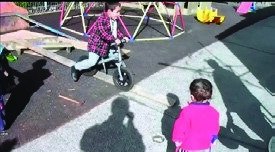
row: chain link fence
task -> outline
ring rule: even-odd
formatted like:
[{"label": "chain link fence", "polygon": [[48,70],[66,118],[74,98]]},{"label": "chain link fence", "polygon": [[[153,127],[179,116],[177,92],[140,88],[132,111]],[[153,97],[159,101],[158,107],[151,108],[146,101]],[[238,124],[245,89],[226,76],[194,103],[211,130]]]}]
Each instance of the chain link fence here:
[{"label": "chain link fence", "polygon": [[[28,9],[29,15],[36,15],[40,14],[45,13],[57,12],[61,10],[61,8],[62,2],[28,2],[27,11]],[[275,2],[256,2],[256,9],[260,9],[265,7],[274,6],[275,4]],[[104,4],[104,2],[95,2],[95,7],[94,5],[93,9],[102,9]],[[241,2],[227,2],[228,5],[238,7],[240,3]],[[71,9],[80,9],[79,4],[79,2],[75,2],[73,8]],[[84,8],[88,8],[92,2],[83,2],[83,5],[86,7]],[[68,4],[72,2],[65,2],[65,10],[70,5]]]},{"label": "chain link fence", "polygon": [[[28,4],[26,8],[28,11],[30,16],[33,15],[37,15],[47,13],[49,13],[61,11],[62,2],[28,2]],[[102,9],[103,7],[104,2],[96,2],[94,6],[93,5],[93,9]],[[72,10],[76,9],[80,9],[80,3],[78,2],[74,2],[74,4],[72,8]],[[84,8],[88,8],[92,2],[83,2]],[[65,6],[64,4],[65,10],[70,5],[68,4],[73,2],[65,2]]]},{"label": "chain link fence", "polygon": [[[275,5],[275,2],[255,2],[256,8],[256,9],[260,9],[265,7],[269,7],[270,6]],[[240,5],[240,2],[227,2],[229,5],[237,7]]]}]

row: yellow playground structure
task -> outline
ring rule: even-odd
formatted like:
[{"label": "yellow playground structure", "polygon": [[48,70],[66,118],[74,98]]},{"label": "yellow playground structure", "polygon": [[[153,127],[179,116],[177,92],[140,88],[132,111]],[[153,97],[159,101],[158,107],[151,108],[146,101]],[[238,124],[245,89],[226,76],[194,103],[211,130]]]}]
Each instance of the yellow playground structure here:
[{"label": "yellow playground structure", "polygon": [[213,23],[220,24],[224,21],[225,17],[226,16],[219,16],[218,14],[218,10],[214,8],[211,7],[210,9],[206,8],[204,9],[198,8],[197,11],[197,18],[200,22],[205,23]]}]

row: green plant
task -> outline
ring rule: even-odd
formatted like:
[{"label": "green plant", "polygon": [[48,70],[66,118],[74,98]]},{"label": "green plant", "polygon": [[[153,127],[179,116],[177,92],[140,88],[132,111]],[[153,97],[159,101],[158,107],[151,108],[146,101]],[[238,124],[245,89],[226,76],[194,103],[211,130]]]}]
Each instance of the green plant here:
[{"label": "green plant", "polygon": [[20,7],[27,8],[30,6],[30,2],[14,2],[15,4],[16,5]]}]

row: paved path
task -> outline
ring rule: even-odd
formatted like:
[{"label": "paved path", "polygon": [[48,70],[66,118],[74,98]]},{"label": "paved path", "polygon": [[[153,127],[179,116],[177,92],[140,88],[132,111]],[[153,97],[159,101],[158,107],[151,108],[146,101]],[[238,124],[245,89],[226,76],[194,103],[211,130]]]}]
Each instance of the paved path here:
[{"label": "paved path", "polygon": [[[181,106],[185,105],[189,95],[188,88],[189,83],[195,78],[203,77],[209,79],[214,85],[213,103],[221,113],[221,125],[227,130],[221,130],[221,139],[214,148],[218,151],[238,151],[242,152],[255,151],[265,151],[262,137],[263,138],[269,139],[271,128],[262,124],[266,123],[263,117],[269,114],[266,112],[261,113],[260,108],[265,107],[270,113],[274,113],[269,101],[275,101],[275,97],[270,95],[259,83],[253,75],[242,63],[223,43],[218,41],[200,50],[188,57],[183,58],[175,63],[136,84],[156,95],[160,94],[164,95],[173,94],[181,100]],[[162,119],[166,118],[168,122],[172,122],[176,116],[175,111],[167,111],[167,107],[154,101],[142,97],[131,92],[126,92],[115,96],[81,116],[69,122],[55,130],[40,137],[31,142],[26,144],[15,150],[15,152],[34,151],[100,151],[116,142],[115,138],[125,142],[119,142],[115,145],[121,148],[125,146],[129,148],[133,151],[151,151],[165,151],[167,144],[166,140],[162,143],[154,143],[151,136],[162,134]],[[256,118],[263,122],[251,121],[249,123],[259,123],[266,129],[261,132],[257,132],[260,130],[253,130],[246,124],[247,120],[243,119],[245,114],[252,116],[250,113]],[[225,100],[221,87],[240,87],[236,92],[236,98],[230,96]],[[125,122],[126,117],[124,111],[133,113],[133,124]],[[232,100],[238,98],[241,99],[245,97],[254,96],[255,101],[249,101],[254,103],[244,103],[248,101],[235,101]],[[126,129],[117,134],[121,125],[129,128],[130,132]],[[134,145],[123,145],[128,142],[135,142],[135,147],[128,147]],[[222,83],[236,86],[218,86]],[[239,109],[249,113],[240,113]],[[163,115],[166,110],[168,118]],[[232,103],[224,103],[230,99]],[[229,106],[234,107],[229,111]],[[239,102],[238,107],[234,106]],[[253,111],[249,112],[251,107]],[[253,95],[249,93],[253,91]],[[246,136],[242,135],[245,132]]]}]

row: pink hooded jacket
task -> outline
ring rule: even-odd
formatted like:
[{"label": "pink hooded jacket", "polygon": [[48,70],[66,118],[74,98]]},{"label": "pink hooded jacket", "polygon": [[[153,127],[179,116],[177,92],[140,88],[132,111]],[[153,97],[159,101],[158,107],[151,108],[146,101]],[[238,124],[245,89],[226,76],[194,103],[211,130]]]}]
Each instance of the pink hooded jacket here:
[{"label": "pink hooded jacket", "polygon": [[200,150],[209,149],[211,145],[211,140],[213,140],[213,136],[217,136],[219,131],[219,114],[217,110],[213,107],[212,106],[211,107],[209,102],[203,103],[195,102],[191,102],[189,105],[183,108],[179,116],[175,122],[172,135],[172,141],[175,142],[180,142],[182,143],[180,147],[181,149],[186,150]]}]

